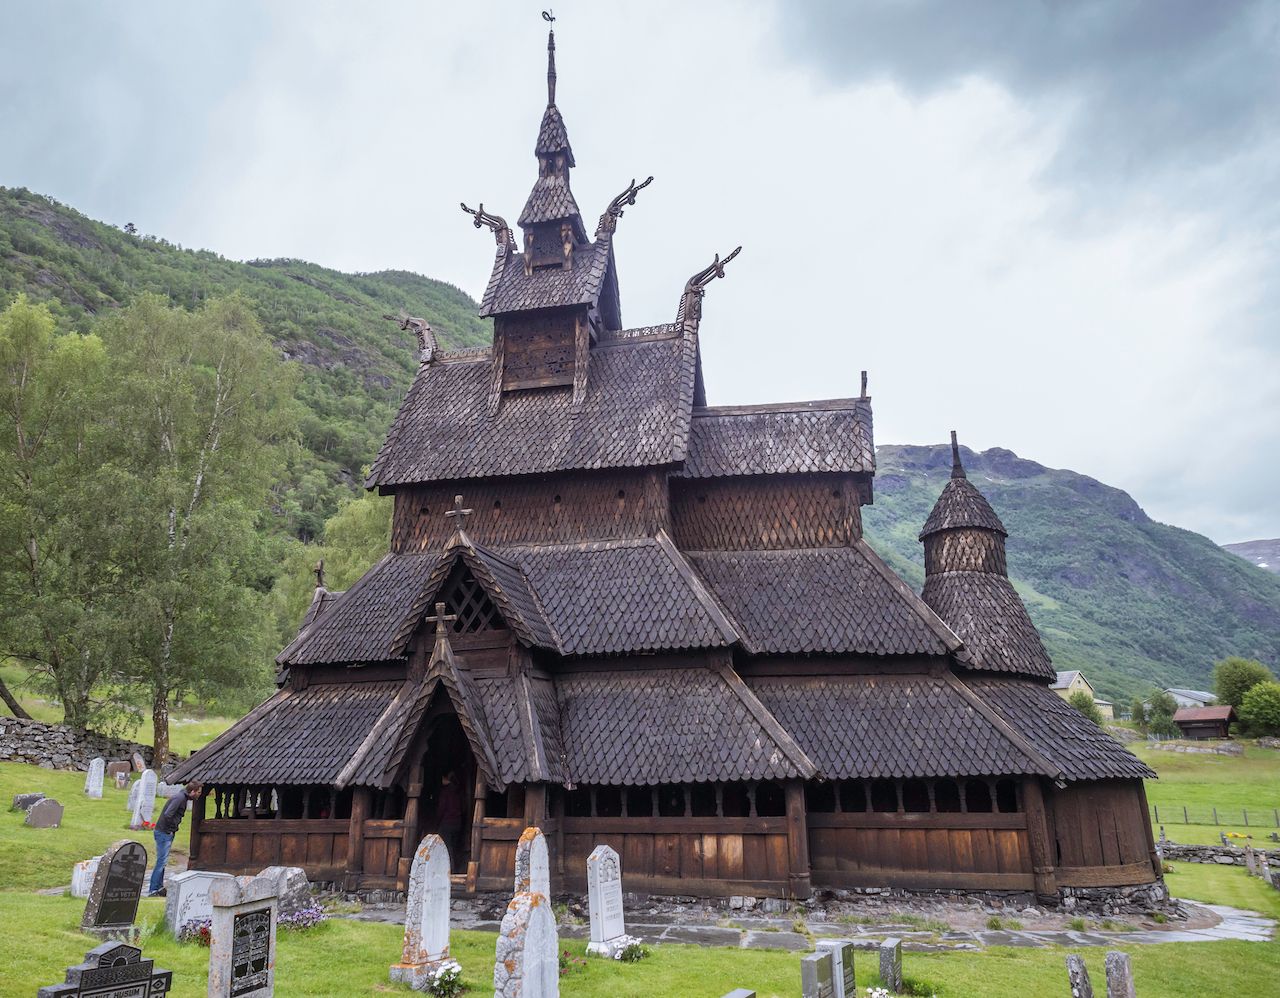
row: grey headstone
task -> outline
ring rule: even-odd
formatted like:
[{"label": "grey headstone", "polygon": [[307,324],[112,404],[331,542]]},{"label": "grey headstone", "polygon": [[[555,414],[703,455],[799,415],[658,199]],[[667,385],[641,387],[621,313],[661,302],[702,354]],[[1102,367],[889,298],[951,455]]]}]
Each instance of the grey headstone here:
[{"label": "grey headstone", "polygon": [[1071,998],[1094,998],[1093,987],[1083,958],[1076,954],[1069,954],[1066,958]]},{"label": "grey headstone", "polygon": [[127,773],[117,773],[114,777],[116,789],[123,790],[127,788],[129,783],[129,774]]},{"label": "grey headstone", "polygon": [[587,859],[587,870],[590,935],[586,953],[612,958],[626,933],[624,916],[620,861],[618,853],[607,844],[596,846]]},{"label": "grey headstone", "polygon": [[113,780],[120,774],[126,775],[126,781],[132,769],[130,762],[118,761],[113,761],[106,764],[106,776]]},{"label": "grey headstone", "polygon": [[391,981],[407,983],[415,990],[423,990],[429,976],[441,962],[449,958],[450,858],[446,847],[439,835],[431,834],[424,839],[416,851],[411,868],[407,894],[405,928],[400,962],[391,966],[389,972]]},{"label": "grey headstone", "polygon": [[518,842],[515,857],[514,894],[527,893],[541,894],[550,898],[549,855],[545,837],[539,828],[529,827],[523,832]]},{"label": "grey headstone", "polygon": [[138,752],[134,752],[131,757],[134,770],[140,773],[145,771],[147,768],[146,762],[143,756]]},{"label": "grey headstone", "polygon": [[71,897],[88,898],[101,856],[97,856],[76,863],[73,868],[70,891]]},{"label": "grey headstone", "polygon": [[893,994],[901,993],[903,986],[901,939],[895,937],[886,939],[879,945],[879,966],[881,985]]},{"label": "grey headstone", "polygon": [[38,828],[59,828],[63,815],[63,806],[56,800],[49,798],[44,798],[34,803],[26,812],[25,825]]},{"label": "grey headstone", "polygon": [[165,921],[171,933],[176,936],[184,924],[211,918],[213,914],[211,892],[215,883],[235,879],[231,874],[200,870],[189,870],[165,877]]},{"label": "grey headstone", "polygon": [[161,780],[157,785],[156,790],[156,796],[162,798],[170,798],[178,795],[184,788],[184,784],[169,784]]},{"label": "grey headstone", "polygon": [[151,822],[154,812],[157,777],[155,771],[147,769],[143,772],[137,782],[137,793],[131,813],[130,828],[135,830],[141,828],[147,823]]},{"label": "grey headstone", "polygon": [[493,977],[495,998],[559,998],[559,956],[556,924],[550,901],[545,895],[534,893],[519,893],[512,899],[503,918],[497,942]]},{"label": "grey headstone", "polygon": [[130,938],[134,932],[133,928],[147,864],[147,851],[139,842],[121,839],[106,850],[100,860],[89,894],[81,924],[81,930],[95,934],[103,938]]},{"label": "grey headstone", "polygon": [[261,870],[260,877],[273,878],[277,885],[279,912],[281,916],[291,915],[312,905],[313,901],[310,884],[304,869],[299,867],[273,866]]},{"label": "grey headstone", "polygon": [[1107,998],[1136,998],[1136,994],[1132,971],[1130,958],[1128,954],[1120,951],[1109,951],[1105,958],[1105,967],[1107,986]]},{"label": "grey headstone", "polygon": [[64,984],[41,987],[37,993],[37,998],[137,998],[159,997],[169,994],[172,986],[172,972],[154,967],[154,961],[141,959],[141,949],[121,942],[104,942],[88,952],[83,963],[67,969]]},{"label": "grey headstone", "polygon": [[276,879],[259,877],[252,878],[232,878],[215,882],[209,892],[213,910],[207,996],[211,998],[268,998],[273,995],[277,922]]},{"label": "grey headstone", "polygon": [[802,957],[801,965],[802,998],[834,998],[835,988],[831,952],[821,951]]},{"label": "grey headstone", "polygon": [[26,811],[39,800],[45,799],[45,794],[30,792],[17,794],[13,798],[10,810],[15,811]]},{"label": "grey headstone", "polygon": [[103,786],[105,766],[105,760],[99,757],[92,760],[85,781],[84,792],[89,798],[100,799],[103,794]]},{"label": "grey headstone", "polygon": [[757,998],[757,994],[754,990],[750,990],[742,988],[738,988],[733,991],[726,994],[722,998]]},{"label": "grey headstone", "polygon": [[829,951],[832,955],[834,990],[835,998],[856,998],[856,986],[854,960],[855,949],[852,941],[847,939],[821,939],[816,942],[817,951]]},{"label": "grey headstone", "polygon": [[132,815],[140,795],[141,787],[140,781],[133,781],[129,787],[129,792],[126,804],[126,810]]}]

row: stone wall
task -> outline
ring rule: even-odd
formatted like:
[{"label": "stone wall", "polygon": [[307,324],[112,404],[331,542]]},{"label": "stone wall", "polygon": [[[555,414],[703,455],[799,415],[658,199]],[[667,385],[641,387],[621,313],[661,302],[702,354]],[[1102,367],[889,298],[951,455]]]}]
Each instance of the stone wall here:
[{"label": "stone wall", "polygon": [[[1182,845],[1167,841],[1163,848],[1163,856],[1166,861],[1178,861],[1196,863],[1213,863],[1224,865],[1247,866],[1246,849],[1239,847],[1215,845]],[[1280,849],[1274,850],[1265,849],[1254,846],[1255,857],[1266,853],[1270,864],[1280,864]]]},{"label": "stone wall", "polygon": [[[7,717],[0,717],[0,761],[32,764],[48,769],[87,771],[91,760],[100,756],[108,760],[129,760],[134,752],[140,752],[149,765],[153,763],[151,747],[89,731],[82,731],[66,726]],[[171,756],[170,761],[176,761],[176,756]]]}]

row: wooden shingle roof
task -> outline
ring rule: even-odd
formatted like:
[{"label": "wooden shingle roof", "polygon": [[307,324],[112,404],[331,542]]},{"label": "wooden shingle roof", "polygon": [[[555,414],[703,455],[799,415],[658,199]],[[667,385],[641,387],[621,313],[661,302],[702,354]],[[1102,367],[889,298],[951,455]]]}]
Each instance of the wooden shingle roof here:
[{"label": "wooden shingle roof", "polygon": [[[575,305],[595,305],[599,300],[612,257],[611,237],[604,235],[592,243],[578,248],[573,256],[571,269],[565,270],[558,267],[539,268],[526,275],[522,254],[498,254],[479,312],[481,318],[512,312]],[[554,218],[572,199],[567,186],[535,186],[525,211]]]},{"label": "wooden shingle roof", "polygon": [[947,483],[920,532],[919,540],[945,529],[976,528],[992,530],[1007,536],[1006,529],[982,493],[966,478],[952,478]]},{"label": "wooden shingle roof", "polygon": [[1014,673],[1052,681],[1058,677],[1043,643],[1020,598],[1007,577],[997,573],[970,571],[949,571],[927,576],[922,594],[923,601],[951,627],[964,643],[969,660],[966,664],[970,668],[993,672]]}]

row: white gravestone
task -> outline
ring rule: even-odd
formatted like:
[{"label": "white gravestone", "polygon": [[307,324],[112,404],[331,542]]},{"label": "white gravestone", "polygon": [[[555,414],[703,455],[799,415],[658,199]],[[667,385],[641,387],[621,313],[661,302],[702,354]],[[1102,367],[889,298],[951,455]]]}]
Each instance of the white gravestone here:
[{"label": "white gravestone", "polygon": [[92,760],[85,781],[84,791],[87,796],[94,799],[101,799],[103,795],[103,787],[105,768],[105,761],[101,756]]},{"label": "white gravestone", "polygon": [[170,932],[176,936],[184,924],[212,918],[213,912],[211,894],[214,884],[223,881],[236,880],[231,874],[200,870],[190,870],[165,877],[166,898],[164,918]]},{"label": "white gravestone", "polygon": [[626,937],[619,855],[609,845],[596,846],[587,859],[587,872],[590,927],[590,940],[586,953],[613,958]]},{"label": "white gravestone", "polygon": [[114,776],[116,789],[123,790],[129,785],[129,773],[118,773]]},{"label": "white gravestone", "polygon": [[276,881],[271,878],[255,877],[242,884],[237,877],[215,882],[210,892],[212,907],[211,942],[207,998],[269,998],[273,995],[277,913]]},{"label": "white gravestone", "polygon": [[515,862],[514,894],[527,893],[536,893],[551,898],[548,848],[545,837],[538,827],[530,827],[523,832],[517,844]]},{"label": "white gravestone", "polygon": [[555,917],[548,897],[537,893],[519,893],[512,899],[503,918],[496,946],[494,981],[495,998],[559,998],[559,956]]},{"label": "white gravestone", "polygon": [[415,990],[421,990],[438,965],[449,958],[450,860],[446,846],[440,836],[433,834],[427,836],[417,849],[411,868],[407,900],[405,927],[401,962],[390,966],[390,980],[408,984]]},{"label": "white gravestone", "polygon": [[856,998],[856,986],[854,962],[855,947],[850,939],[819,939],[815,945],[818,952],[830,952],[832,957],[834,992],[835,998]]},{"label": "white gravestone", "polygon": [[70,893],[72,897],[87,898],[95,876],[101,856],[97,856],[86,860],[77,862],[73,868]]},{"label": "white gravestone", "polygon": [[143,772],[137,783],[137,795],[131,815],[130,824],[131,829],[139,829],[152,820],[154,809],[157,778],[155,771],[147,769]]},{"label": "white gravestone", "polygon": [[140,781],[134,780],[129,786],[129,792],[126,804],[126,810],[132,815],[137,803],[140,793],[141,785]]}]

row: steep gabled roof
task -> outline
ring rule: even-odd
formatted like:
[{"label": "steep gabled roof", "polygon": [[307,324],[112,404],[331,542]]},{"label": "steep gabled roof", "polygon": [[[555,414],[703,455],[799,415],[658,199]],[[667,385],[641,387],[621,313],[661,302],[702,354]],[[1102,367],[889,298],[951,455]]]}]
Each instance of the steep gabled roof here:
[{"label": "steep gabled roof", "polygon": [[1200,707],[1183,707],[1178,709],[1173,716],[1173,722],[1230,721],[1235,719],[1235,710],[1230,704]]},{"label": "steep gabled roof", "polygon": [[993,672],[1016,673],[1040,679],[1055,680],[1057,676],[1039,635],[1020,598],[1007,577],[996,573],[971,571],[951,571],[926,577],[922,598],[955,632],[963,642],[968,655],[967,667]]},{"label": "steep gabled roof", "polygon": [[[568,271],[559,267],[541,267],[526,274],[523,255],[516,253],[495,256],[494,268],[478,313],[482,318],[506,313],[567,306],[593,306],[598,303],[612,262],[611,238],[605,235],[575,251]],[[567,187],[546,186],[546,182],[555,178],[542,178],[534,188],[525,211],[557,217],[556,210],[563,198],[573,199]]]}]

